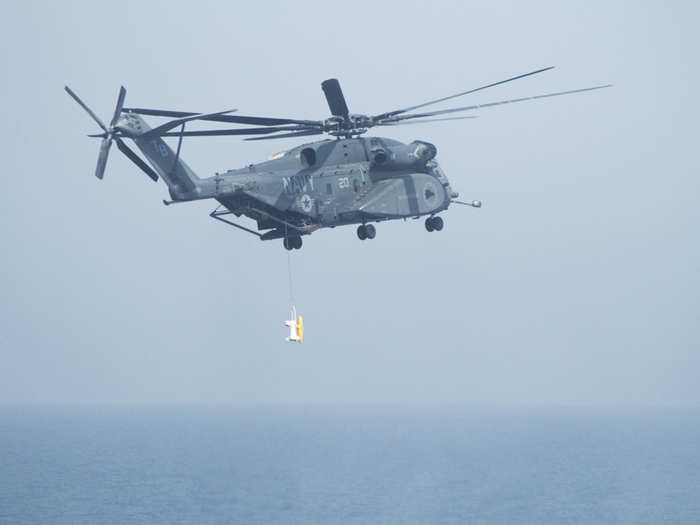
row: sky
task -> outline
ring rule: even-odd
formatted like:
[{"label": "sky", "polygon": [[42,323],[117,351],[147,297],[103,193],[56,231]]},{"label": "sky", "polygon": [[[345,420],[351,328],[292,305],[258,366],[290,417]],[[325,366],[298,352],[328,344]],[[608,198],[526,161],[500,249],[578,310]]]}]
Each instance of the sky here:
[{"label": "sky", "polygon": [[[700,224],[697,122],[700,115],[697,93],[698,3],[689,2],[477,2],[389,2],[51,2],[6,2],[0,22],[0,62],[5,79],[0,85],[5,125],[0,128],[4,182],[0,197],[0,404],[407,404],[539,406],[700,406]],[[153,183],[113,147],[103,182],[93,177],[99,142],[85,136],[98,130],[92,119],[62,90],[67,83],[105,122],[111,118],[120,84],[127,88],[126,105],[207,112],[238,108],[241,113],[321,120],[329,114],[319,83],[338,77],[352,113],[375,114],[451,94],[547,66],[555,70],[456,100],[463,105],[612,83],[611,89],[476,111],[477,119],[377,129],[370,133],[403,141],[426,140],[436,145],[440,164],[463,200],[481,199],[484,208],[450,207],[442,233],[426,233],[422,220],[379,223],[376,240],[359,242],[353,226],[319,231],[291,255],[294,301],[307,326],[303,345],[285,343],[283,321],[289,314],[288,255],[279,241],[264,242],[210,219],[211,200],[165,207],[166,185]],[[181,155],[200,177],[249,164],[301,143],[297,138],[247,143],[235,137],[186,139]]]}]

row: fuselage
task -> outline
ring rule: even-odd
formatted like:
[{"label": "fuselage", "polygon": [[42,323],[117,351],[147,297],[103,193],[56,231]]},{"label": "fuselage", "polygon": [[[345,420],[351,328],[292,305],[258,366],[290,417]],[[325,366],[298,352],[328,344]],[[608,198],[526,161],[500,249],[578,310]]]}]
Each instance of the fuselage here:
[{"label": "fuselage", "polygon": [[371,222],[436,214],[448,207],[451,200],[457,196],[435,159],[436,149],[432,144],[418,141],[406,144],[391,139],[374,137],[352,138],[321,141],[302,145],[274,155],[264,162],[219,174],[211,178],[199,180],[193,195],[182,195],[181,200],[214,198],[236,215],[245,215],[257,221],[259,230],[270,230],[268,238],[284,236],[281,226],[286,223],[311,230],[339,225]]}]

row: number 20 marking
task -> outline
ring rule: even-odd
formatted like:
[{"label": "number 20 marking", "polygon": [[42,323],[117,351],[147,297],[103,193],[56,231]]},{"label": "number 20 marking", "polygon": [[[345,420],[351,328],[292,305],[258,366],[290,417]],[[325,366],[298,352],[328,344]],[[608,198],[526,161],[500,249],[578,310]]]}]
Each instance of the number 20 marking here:
[{"label": "number 20 marking", "polygon": [[347,177],[339,177],[338,180],[338,187],[341,189],[350,187],[349,178]]}]

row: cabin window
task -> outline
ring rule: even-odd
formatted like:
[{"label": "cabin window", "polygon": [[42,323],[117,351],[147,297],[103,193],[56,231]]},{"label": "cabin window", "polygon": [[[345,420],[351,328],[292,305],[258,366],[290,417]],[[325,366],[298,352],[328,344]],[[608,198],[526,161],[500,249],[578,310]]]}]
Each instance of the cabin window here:
[{"label": "cabin window", "polygon": [[353,182],[353,186],[354,190],[356,193],[359,192],[359,183],[357,179],[354,179]]},{"label": "cabin window", "polygon": [[326,191],[328,195],[332,195],[332,185],[329,183],[327,183],[326,186]]}]

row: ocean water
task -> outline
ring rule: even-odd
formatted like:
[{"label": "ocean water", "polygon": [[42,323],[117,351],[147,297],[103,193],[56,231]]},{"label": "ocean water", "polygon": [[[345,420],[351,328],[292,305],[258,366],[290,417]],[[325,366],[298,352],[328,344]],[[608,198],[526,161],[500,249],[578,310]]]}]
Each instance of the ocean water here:
[{"label": "ocean water", "polygon": [[599,523],[700,524],[700,412],[696,410],[487,409],[362,407],[284,408],[140,408],[136,407],[30,408],[0,408],[0,524],[188,523],[205,524],[329,524]]}]

